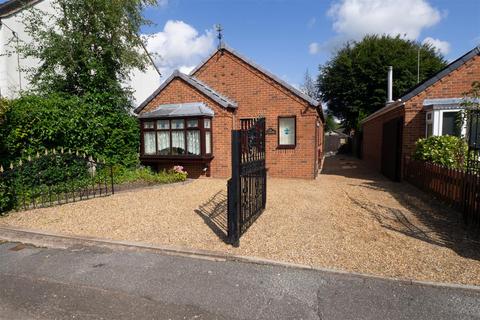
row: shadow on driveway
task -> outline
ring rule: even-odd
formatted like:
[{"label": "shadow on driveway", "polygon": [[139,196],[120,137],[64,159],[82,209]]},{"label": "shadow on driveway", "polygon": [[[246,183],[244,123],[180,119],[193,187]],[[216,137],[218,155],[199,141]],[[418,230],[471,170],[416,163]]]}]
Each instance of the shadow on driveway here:
[{"label": "shadow on driveway", "polygon": [[[401,183],[391,181],[367,167],[361,160],[347,156],[336,156],[326,158],[322,174],[342,176],[351,179],[350,185],[364,190],[363,194],[368,196],[362,197],[346,193],[348,197],[356,206],[360,207],[373,216],[382,227],[434,245],[449,248],[465,258],[480,260],[480,243],[479,238],[480,230],[474,230],[465,226],[461,217],[461,213],[443,204],[432,196],[405,182]],[[385,202],[381,202],[382,198],[374,195],[378,193],[386,192],[398,202],[399,206]]]},{"label": "shadow on driveway", "polygon": [[227,221],[227,193],[226,189],[220,191],[215,194],[209,199],[204,203],[199,206],[195,211],[204,221],[209,228],[223,241],[227,244],[227,232],[228,228]]}]

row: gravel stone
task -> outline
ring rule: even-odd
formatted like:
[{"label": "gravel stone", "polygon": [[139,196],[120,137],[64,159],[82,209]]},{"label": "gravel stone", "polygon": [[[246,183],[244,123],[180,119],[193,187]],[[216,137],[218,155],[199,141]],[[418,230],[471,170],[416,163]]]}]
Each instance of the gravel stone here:
[{"label": "gravel stone", "polygon": [[461,214],[450,209],[411,185],[389,181],[363,166],[362,162],[353,158],[337,156],[325,159],[323,173],[315,180],[303,180],[268,178],[267,209],[241,238],[239,249],[225,244],[226,222],[226,179],[198,179],[190,183],[126,191],[107,197],[53,207],[13,213],[0,219],[0,224],[66,234],[192,247],[335,269],[408,279],[480,285],[480,245],[471,232],[464,229],[461,220]]}]

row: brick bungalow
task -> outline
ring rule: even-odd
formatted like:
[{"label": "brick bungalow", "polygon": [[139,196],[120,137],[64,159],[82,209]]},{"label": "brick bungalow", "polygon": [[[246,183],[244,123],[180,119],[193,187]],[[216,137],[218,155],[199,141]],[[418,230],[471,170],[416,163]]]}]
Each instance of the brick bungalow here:
[{"label": "brick bungalow", "polygon": [[432,135],[454,135],[465,134],[465,127],[459,132],[455,123],[456,115],[462,108],[461,104],[464,93],[470,90],[473,81],[480,81],[480,46],[475,48],[451,63],[432,77],[414,87],[396,101],[389,103],[383,108],[377,111],[362,121],[363,137],[362,151],[364,162],[393,180],[401,181],[404,157],[413,154],[416,140]]},{"label": "brick bungalow", "polygon": [[169,168],[175,165],[183,165],[192,177],[229,177],[231,173],[231,131],[240,128],[242,121],[263,116],[266,120],[266,164],[269,176],[280,177],[313,179],[317,176],[323,148],[323,115],[320,103],[306,95],[227,46],[222,44],[216,51],[188,75],[176,71],[149,97],[134,112],[138,114],[141,130],[141,143],[140,158],[142,163],[158,169]]}]

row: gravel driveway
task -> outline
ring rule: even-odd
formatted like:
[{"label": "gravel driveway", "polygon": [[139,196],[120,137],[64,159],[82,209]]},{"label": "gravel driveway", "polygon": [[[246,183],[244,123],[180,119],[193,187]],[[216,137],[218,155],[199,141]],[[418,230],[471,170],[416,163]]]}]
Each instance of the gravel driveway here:
[{"label": "gravel driveway", "polygon": [[122,192],[106,198],[96,199],[55,207],[15,213],[0,219],[0,224],[69,234],[194,247],[344,270],[403,278],[480,285],[480,243],[468,238],[455,212],[437,204],[429,197],[410,185],[391,182],[363,167],[360,161],[347,157],[333,157],[326,160],[322,174],[315,180],[269,179],[267,209],[241,239],[241,248],[234,248],[224,243],[226,218],[226,181],[217,179],[199,179],[189,183],[162,186]]}]

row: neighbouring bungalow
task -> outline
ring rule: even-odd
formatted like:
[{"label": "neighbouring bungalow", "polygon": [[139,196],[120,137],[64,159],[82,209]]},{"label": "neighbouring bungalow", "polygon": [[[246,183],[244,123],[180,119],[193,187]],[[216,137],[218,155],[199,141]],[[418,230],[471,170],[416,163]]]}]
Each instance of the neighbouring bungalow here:
[{"label": "neighbouring bungalow", "polygon": [[254,118],[262,117],[266,119],[266,164],[269,176],[280,177],[313,179],[317,176],[323,148],[323,114],[321,104],[222,43],[218,49],[188,75],[176,71],[149,97],[135,109],[141,128],[141,143],[140,158],[142,163],[158,170],[170,168],[176,165],[183,165],[191,177],[229,177],[231,173],[231,131],[240,128],[242,123]]},{"label": "neighbouring bungalow", "polygon": [[462,110],[462,104],[464,93],[470,91],[473,81],[480,81],[480,46],[475,48],[451,63],[432,77],[414,87],[396,101],[388,103],[385,107],[377,111],[362,121],[363,136],[362,155],[365,162],[391,179],[399,181],[402,177],[404,157],[412,155],[417,140],[433,135],[455,135],[466,134],[466,128],[459,128],[455,124],[458,112]]}]

